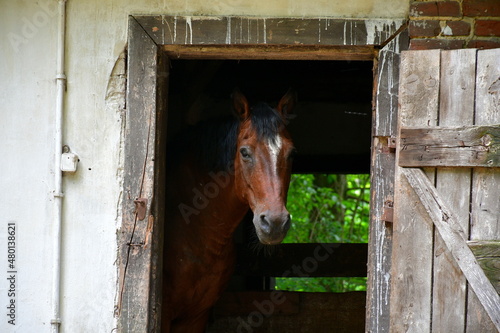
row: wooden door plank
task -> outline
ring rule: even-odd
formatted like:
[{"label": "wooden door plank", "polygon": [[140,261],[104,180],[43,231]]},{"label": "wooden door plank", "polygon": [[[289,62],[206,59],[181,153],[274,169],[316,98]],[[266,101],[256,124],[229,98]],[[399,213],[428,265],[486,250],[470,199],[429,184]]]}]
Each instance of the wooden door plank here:
[{"label": "wooden door plank", "polygon": [[[467,289],[466,279],[448,249],[439,232],[435,230],[434,243],[433,285],[432,310],[432,332],[460,332],[464,330],[466,314],[466,297]],[[463,50],[441,51],[441,70],[440,93],[439,126],[473,125],[476,57],[476,50]],[[436,188],[444,201],[448,203],[460,224],[460,227],[468,234],[471,175],[471,169],[437,169],[436,174]],[[441,141],[445,137],[461,136],[465,131],[453,129],[448,131],[440,130],[437,139]],[[448,135],[443,134],[445,131]]]},{"label": "wooden door plank", "polygon": [[[433,227],[432,223],[421,206],[417,205],[418,199],[402,174],[402,168],[396,167],[395,191],[392,263],[392,274],[390,308],[390,327],[392,332],[429,332],[431,326],[432,266],[432,257]],[[399,108],[399,129],[403,126],[433,126],[437,125],[439,98],[440,64],[440,49],[430,51],[415,51],[403,52],[401,56],[400,75]]]},{"label": "wooden door plank", "polygon": [[435,188],[423,171],[419,169],[407,168],[409,169],[403,169],[403,173],[417,194],[422,204],[434,223],[447,247],[458,264],[468,281],[496,328],[500,332],[500,297],[480,267],[474,255],[467,244],[467,236],[466,232],[460,225],[452,212],[439,196]]},{"label": "wooden door plank", "polygon": [[[398,162],[399,166],[410,167],[500,167],[500,125],[484,125],[482,126],[431,127],[421,128],[402,128],[400,132],[399,158]],[[463,115],[470,118],[470,122],[464,120],[462,124],[473,123],[474,100],[468,102],[464,99],[463,108],[456,108],[457,115]],[[440,125],[445,120],[440,116]],[[475,91],[464,90],[471,94]],[[455,123],[460,124],[457,120]],[[474,86],[470,89],[474,90]]]},{"label": "wooden door plank", "polygon": [[394,187],[395,153],[388,148],[388,141],[391,136],[396,137],[398,105],[399,75],[400,50],[408,48],[408,34],[406,29],[381,50],[375,64],[377,72],[374,88],[374,94],[373,98],[375,109],[373,116],[373,131],[371,173],[370,225],[368,251],[368,269],[366,315],[366,332],[379,333],[389,332],[390,294],[390,278],[392,247],[392,223],[387,223],[383,220],[384,202],[392,203],[394,199]]},{"label": "wooden door plank", "polygon": [[[471,225],[470,240],[500,240],[500,222],[499,218],[500,206],[500,171],[493,169],[479,169],[474,171],[473,178],[471,209]],[[478,51],[477,60],[475,125],[488,125],[500,123],[500,51],[496,49]],[[495,329],[489,320],[484,316],[482,308],[474,294],[470,291],[468,305],[467,332],[494,332]]]}]

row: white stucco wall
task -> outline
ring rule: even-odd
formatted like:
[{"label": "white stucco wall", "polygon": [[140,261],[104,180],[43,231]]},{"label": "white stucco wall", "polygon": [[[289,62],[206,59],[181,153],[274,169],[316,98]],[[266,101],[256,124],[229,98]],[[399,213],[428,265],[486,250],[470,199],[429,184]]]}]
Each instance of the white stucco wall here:
[{"label": "white stucco wall", "polygon": [[[116,259],[117,255],[116,232],[120,225],[121,179],[122,160],[121,149],[122,122],[119,97],[110,103],[105,101],[107,85],[115,62],[125,47],[127,35],[127,18],[129,14],[207,15],[233,15],[256,16],[404,18],[408,13],[408,0],[337,1],[283,0],[276,1],[260,0],[178,0],[168,1],[68,0],[67,11],[66,73],[68,78],[63,140],[80,158],[79,168],[76,174],[64,176],[62,263],[61,332],[111,332],[117,323],[114,316],[117,279]],[[56,57],[56,0],[1,0],[0,21],[0,168],[1,210],[0,231],[0,310],[0,332],[49,332],[51,313],[53,187],[54,125]],[[10,299],[8,295],[7,226],[9,222],[16,224],[16,325],[9,325],[7,316]]]}]

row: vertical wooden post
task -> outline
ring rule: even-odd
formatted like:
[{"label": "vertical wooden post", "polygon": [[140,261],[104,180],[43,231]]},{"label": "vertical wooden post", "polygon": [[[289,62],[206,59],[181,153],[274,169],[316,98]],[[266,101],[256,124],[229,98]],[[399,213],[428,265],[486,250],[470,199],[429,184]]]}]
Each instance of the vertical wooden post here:
[{"label": "vertical wooden post", "polygon": [[155,282],[152,277],[153,241],[157,236],[158,220],[154,210],[155,188],[155,156],[157,152],[157,90],[158,48],[132,16],[129,21],[127,100],[125,135],[124,183],[123,198],[123,218],[118,237],[119,243],[119,294],[118,307],[119,319],[118,323],[120,332],[150,332],[151,298],[150,293]]}]

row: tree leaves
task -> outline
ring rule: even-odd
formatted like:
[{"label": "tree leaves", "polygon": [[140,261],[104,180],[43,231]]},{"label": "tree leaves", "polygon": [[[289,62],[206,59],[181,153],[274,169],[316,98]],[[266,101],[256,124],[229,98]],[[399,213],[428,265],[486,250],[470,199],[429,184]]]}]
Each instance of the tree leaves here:
[{"label": "tree leaves", "polygon": [[[287,208],[292,216],[292,227],[284,241],[286,243],[368,243],[369,218],[370,182],[370,175],[304,174],[300,175],[296,174],[292,176],[289,192]],[[282,290],[340,292],[356,290],[366,290],[366,278],[276,278],[276,288]]]}]

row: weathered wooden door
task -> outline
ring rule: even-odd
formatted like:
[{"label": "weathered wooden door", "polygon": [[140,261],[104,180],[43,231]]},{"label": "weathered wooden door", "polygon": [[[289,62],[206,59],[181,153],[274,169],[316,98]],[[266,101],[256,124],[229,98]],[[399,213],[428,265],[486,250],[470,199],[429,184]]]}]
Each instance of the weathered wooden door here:
[{"label": "weathered wooden door", "polygon": [[500,330],[500,285],[499,281],[500,259],[500,49],[492,50],[467,49],[450,51],[431,50],[402,52],[400,68],[399,119],[396,152],[396,165],[390,311],[390,332],[496,332]]}]

